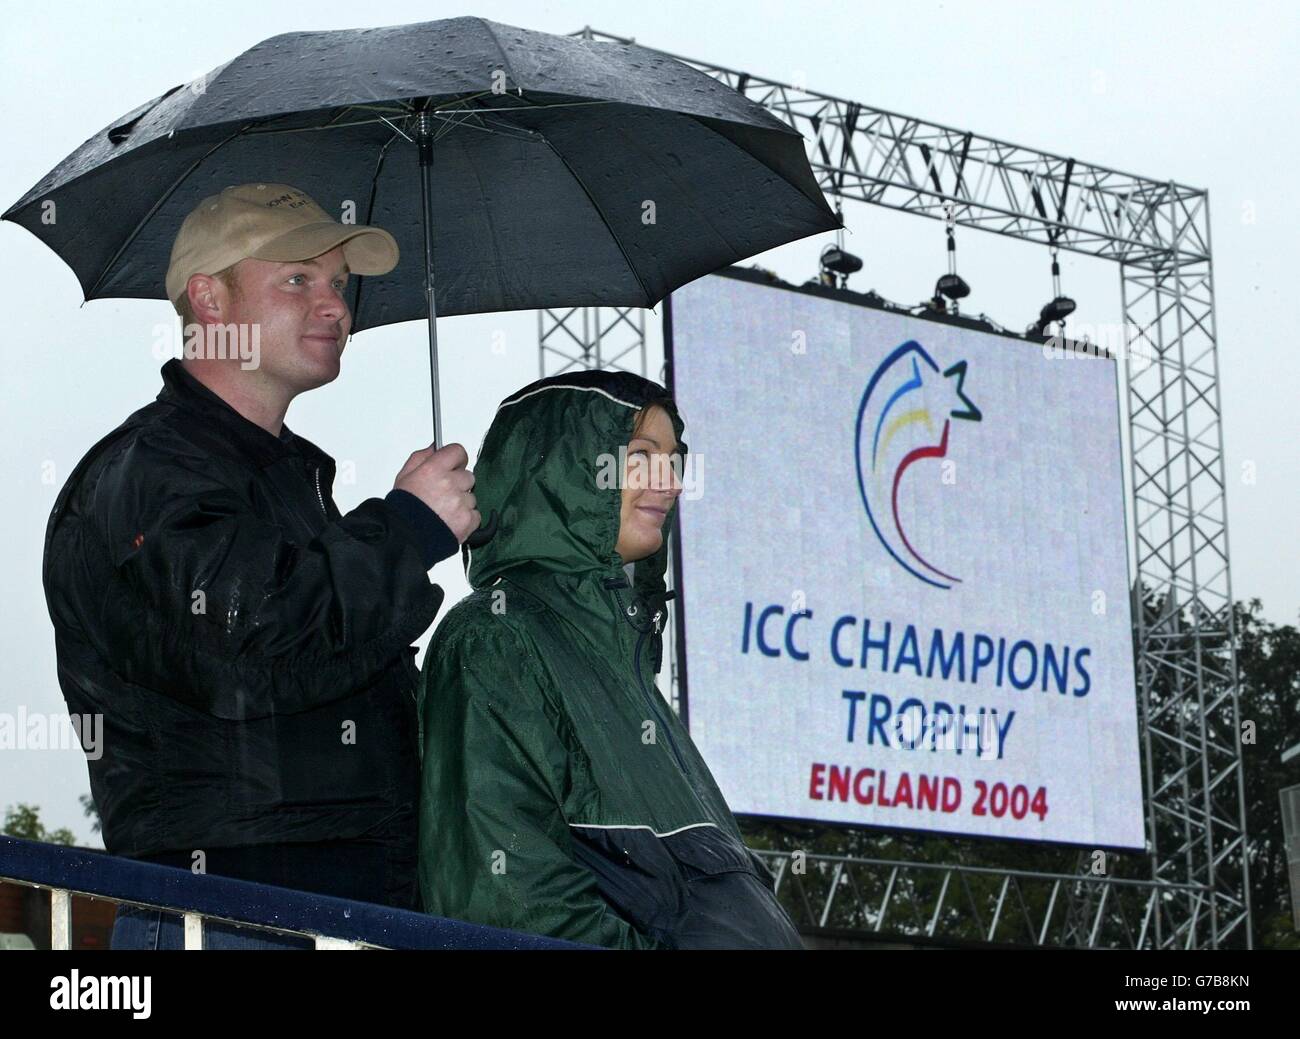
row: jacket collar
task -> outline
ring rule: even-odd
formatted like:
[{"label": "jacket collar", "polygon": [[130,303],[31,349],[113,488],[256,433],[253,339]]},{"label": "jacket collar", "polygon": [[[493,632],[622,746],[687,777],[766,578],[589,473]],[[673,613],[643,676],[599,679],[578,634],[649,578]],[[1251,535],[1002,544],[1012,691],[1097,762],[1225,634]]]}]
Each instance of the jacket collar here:
[{"label": "jacket collar", "polygon": [[293,433],[286,424],[278,438],[246,418],[186,370],[179,359],[173,357],[161,367],[164,385],[157,399],[201,416],[220,427],[232,442],[239,446],[258,466],[264,468],[286,457],[297,455],[319,463],[332,471],[334,466],[333,459],[310,441]]}]

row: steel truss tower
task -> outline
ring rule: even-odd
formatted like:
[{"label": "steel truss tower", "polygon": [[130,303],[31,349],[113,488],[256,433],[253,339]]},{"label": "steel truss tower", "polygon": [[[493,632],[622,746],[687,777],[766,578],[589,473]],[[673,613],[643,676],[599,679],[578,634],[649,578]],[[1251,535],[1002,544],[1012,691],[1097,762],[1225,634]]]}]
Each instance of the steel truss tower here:
[{"label": "steel truss tower", "polygon": [[[1127,881],[1096,872],[1097,856],[1080,852],[1075,874],[1061,874],[879,859],[810,855],[796,864],[787,853],[766,853],[801,926],[940,940],[959,923],[992,942],[1144,949],[1252,946],[1234,619],[1230,577],[1208,192],[1169,181],[1157,181],[876,108],[670,53],[764,106],[805,135],[812,167],[826,195],[869,203],[955,224],[1113,261],[1118,265],[1123,313],[1117,352],[1123,354],[1131,477],[1130,526],[1136,545],[1134,619],[1150,878]],[[539,314],[539,354],[543,376],[578,367],[619,367],[645,374],[644,311],[591,308]],[[587,28],[574,34],[593,41],[636,42]]]},{"label": "steel truss tower", "polygon": [[646,377],[645,309],[629,307],[583,307],[560,309],[544,309],[538,312],[539,369],[541,377],[556,375],[575,368],[579,370],[593,368],[623,370]]}]

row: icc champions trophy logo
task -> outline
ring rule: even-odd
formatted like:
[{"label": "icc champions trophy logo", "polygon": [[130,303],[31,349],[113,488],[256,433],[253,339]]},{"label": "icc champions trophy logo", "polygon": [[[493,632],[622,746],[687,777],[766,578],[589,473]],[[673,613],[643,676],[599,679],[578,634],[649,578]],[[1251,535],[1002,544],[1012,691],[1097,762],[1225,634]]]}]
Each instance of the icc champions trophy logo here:
[{"label": "icc champions trophy logo", "polygon": [[943,459],[948,453],[951,419],[980,421],[983,415],[962,390],[968,364],[964,359],[943,371],[920,344],[911,339],[895,349],[872,374],[859,405],[856,428],[856,457],[859,488],[864,506],[877,537],[895,561],[916,578],[937,588],[948,589],[961,580],[929,563],[909,541],[898,508],[899,487],[907,469],[923,459]]}]

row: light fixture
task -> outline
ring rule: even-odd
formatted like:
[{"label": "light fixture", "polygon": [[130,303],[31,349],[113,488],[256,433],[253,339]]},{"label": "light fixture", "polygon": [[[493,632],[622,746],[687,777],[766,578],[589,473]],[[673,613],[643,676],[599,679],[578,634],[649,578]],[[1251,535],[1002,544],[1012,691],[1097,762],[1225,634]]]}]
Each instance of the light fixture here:
[{"label": "light fixture", "polygon": [[971,291],[970,287],[955,271],[955,214],[954,205],[950,202],[944,204],[947,243],[948,271],[937,280],[933,296],[927,305],[941,313],[958,313],[958,301],[968,296]]},{"label": "light fixture", "polygon": [[819,258],[823,279],[829,274],[833,280],[834,276],[839,275],[839,287],[844,288],[849,275],[861,270],[863,266],[863,260],[854,254],[848,252],[838,245],[828,245],[822,251]]},{"label": "light fixture", "polygon": [[1048,325],[1061,324],[1059,335],[1064,335],[1063,323],[1068,316],[1075,311],[1077,305],[1074,300],[1061,294],[1060,283],[1060,272],[1057,247],[1053,244],[1051,249],[1054,298],[1042,307],[1037,321],[1028,327],[1027,332],[1040,336],[1045,336]]},{"label": "light fixture", "polygon": [[824,247],[819,258],[819,270],[818,281],[824,286],[845,288],[848,276],[862,269],[863,265],[862,259],[844,249],[843,242],[844,223],[842,212],[842,199],[836,198],[836,213],[839,224],[835,233],[836,237],[835,242]]}]

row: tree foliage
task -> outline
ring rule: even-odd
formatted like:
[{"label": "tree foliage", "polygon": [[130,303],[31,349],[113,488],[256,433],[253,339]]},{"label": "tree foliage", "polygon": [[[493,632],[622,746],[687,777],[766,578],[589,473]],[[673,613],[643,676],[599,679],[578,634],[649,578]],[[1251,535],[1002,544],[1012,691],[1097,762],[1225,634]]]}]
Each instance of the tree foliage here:
[{"label": "tree foliage", "polygon": [[6,807],[3,825],[0,832],[15,837],[36,841],[71,846],[75,844],[75,836],[70,830],[63,828],[51,831],[47,830],[40,820],[38,807],[30,804],[20,803]]}]

